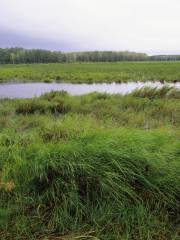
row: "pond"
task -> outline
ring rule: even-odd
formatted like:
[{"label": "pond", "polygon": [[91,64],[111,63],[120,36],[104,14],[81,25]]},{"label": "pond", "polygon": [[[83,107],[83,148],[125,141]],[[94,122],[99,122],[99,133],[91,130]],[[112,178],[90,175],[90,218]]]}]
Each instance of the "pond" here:
[{"label": "pond", "polygon": [[37,96],[39,96],[44,93],[49,92],[53,90],[64,90],[68,92],[69,94],[74,95],[81,95],[93,92],[99,92],[104,93],[115,94],[119,93],[122,94],[126,94],[131,92],[137,88],[141,88],[146,86],[155,87],[172,86],[178,88],[180,88],[180,82],[176,83],[163,83],[156,81],[157,82],[153,82],[147,81],[149,82],[138,82],[116,83],[103,83],[83,84],[61,83],[6,83],[0,84],[0,98],[29,98]]}]

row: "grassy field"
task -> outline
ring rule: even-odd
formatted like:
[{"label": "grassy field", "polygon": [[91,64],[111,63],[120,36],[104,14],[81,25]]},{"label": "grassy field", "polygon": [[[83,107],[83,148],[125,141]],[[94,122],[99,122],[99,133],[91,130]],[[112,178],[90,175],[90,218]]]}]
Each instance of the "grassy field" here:
[{"label": "grassy field", "polygon": [[4,65],[0,65],[0,82],[5,82],[13,80],[22,81],[41,81],[50,82],[55,80],[59,82],[69,82],[80,83],[85,82],[89,83],[96,82],[114,82],[139,81],[146,81],[150,80],[155,81],[180,81],[180,62],[121,62],[117,63],[74,63],[40,64],[34,64]]},{"label": "grassy field", "polygon": [[[100,240],[178,240],[180,235],[179,229],[180,183],[180,91],[167,88],[158,90],[147,88],[124,96],[93,93],[88,95],[72,97],[65,92],[52,92],[33,99],[0,100],[0,236],[0,240],[73,240],[77,239]],[[50,65],[35,65],[34,69],[40,67],[45,68]],[[58,68],[63,65],[53,65]],[[67,68],[74,65],[64,65]],[[23,66],[27,68],[33,68],[32,66]],[[121,64],[114,64],[115,68]],[[9,68],[5,65],[4,70]],[[9,66],[15,70],[14,66]]]}]

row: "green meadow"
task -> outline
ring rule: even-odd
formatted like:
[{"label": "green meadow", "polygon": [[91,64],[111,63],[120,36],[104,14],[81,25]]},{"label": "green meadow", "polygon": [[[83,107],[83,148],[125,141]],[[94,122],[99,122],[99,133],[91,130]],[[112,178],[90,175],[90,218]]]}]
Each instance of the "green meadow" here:
[{"label": "green meadow", "polygon": [[[180,235],[179,227],[180,221],[180,99],[180,90],[165,87],[161,89],[144,88],[127,95],[112,95],[96,93],[80,96],[71,96],[64,92],[51,92],[34,99],[0,99],[0,240],[129,240],[178,240]],[[0,67],[1,76],[5,81],[15,77],[19,80],[28,79],[42,81],[60,76],[64,81],[113,81],[133,79],[140,80],[155,79],[175,80],[180,76],[179,63],[147,63],[79,64],[17,65],[5,65]]]},{"label": "green meadow", "polygon": [[61,82],[84,83],[103,82],[116,82],[139,81],[164,81],[173,82],[180,81],[180,61],[170,62],[149,62],[144,61],[142,62],[125,62],[101,63],[103,62],[95,63],[89,63],[85,62],[79,63],[78,62],[72,63],[61,63],[39,64],[18,64],[0,65],[0,82],[15,81],[37,81],[50,82],[54,81]]}]

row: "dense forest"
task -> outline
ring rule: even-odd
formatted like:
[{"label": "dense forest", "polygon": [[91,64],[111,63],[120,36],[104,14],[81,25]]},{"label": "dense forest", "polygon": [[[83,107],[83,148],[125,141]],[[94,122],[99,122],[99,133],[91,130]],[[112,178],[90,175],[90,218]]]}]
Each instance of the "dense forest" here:
[{"label": "dense forest", "polygon": [[130,61],[175,61],[180,60],[180,55],[163,55],[149,56],[144,53],[140,53],[125,51],[97,51],[75,52],[68,52],[68,53],[57,51],[51,51],[39,49],[33,49],[13,48],[0,48],[0,64],[7,64],[30,63],[46,63],[69,62],[107,62]]}]

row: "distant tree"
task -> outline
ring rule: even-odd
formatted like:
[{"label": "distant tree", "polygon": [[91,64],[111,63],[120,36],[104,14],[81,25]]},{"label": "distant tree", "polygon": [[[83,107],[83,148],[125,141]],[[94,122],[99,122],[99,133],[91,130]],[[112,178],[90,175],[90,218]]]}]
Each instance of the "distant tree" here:
[{"label": "distant tree", "polygon": [[51,51],[40,49],[33,49],[13,48],[0,48],[0,64],[31,63],[45,63],[68,62],[106,62],[129,61],[180,61],[180,55],[161,55],[149,56],[144,53],[140,53],[125,51],[95,51],[77,52],[73,52],[65,53],[58,51]]}]

